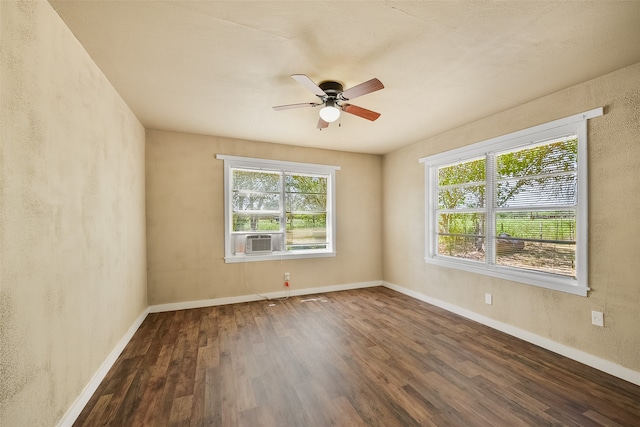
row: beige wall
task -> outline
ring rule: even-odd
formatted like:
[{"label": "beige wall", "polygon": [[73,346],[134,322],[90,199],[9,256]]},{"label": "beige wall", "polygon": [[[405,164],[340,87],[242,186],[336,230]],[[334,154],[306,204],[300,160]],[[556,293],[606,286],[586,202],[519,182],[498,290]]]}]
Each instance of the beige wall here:
[{"label": "beige wall", "polygon": [[1,49],[0,239],[0,423],[3,427],[52,426],[58,422],[130,327],[146,308],[144,172],[144,129],[47,2],[41,1],[0,1]]},{"label": "beige wall", "polygon": [[[148,295],[150,305],[157,304],[250,295],[284,290],[283,272],[291,272],[291,289],[298,289],[376,281],[382,279],[381,220],[381,170],[382,158],[378,156],[297,147],[216,137],[147,130],[147,203]],[[336,173],[337,257],[225,264],[224,251],[223,161],[215,159],[215,154],[221,154],[341,166]]]},{"label": "beige wall", "polygon": [[[637,271],[640,258],[640,128],[640,63],[632,66],[401,149],[385,156],[383,162],[383,202],[384,280],[580,350],[640,372],[640,276]],[[424,170],[418,158],[477,142],[601,106],[605,107],[605,116],[589,120],[589,282],[592,289],[587,298],[426,264],[424,259]],[[591,326],[590,310],[604,311],[606,328]],[[484,292],[493,294],[494,305],[484,305]]]},{"label": "beige wall", "polygon": [[[398,150],[383,157],[151,130],[146,132],[47,2],[41,1],[0,1],[0,130],[0,424],[10,426],[49,426],[57,423],[132,324],[149,305],[282,291],[283,272],[291,272],[293,290],[376,281],[381,279],[579,349],[640,372],[640,280],[637,276],[640,196],[640,63],[625,69]],[[597,107],[605,106],[605,116],[590,121],[590,296],[585,298],[424,264],[424,195],[423,170],[419,158]],[[223,165],[214,155],[221,154],[336,165],[342,168],[337,173],[337,257],[227,264],[223,263]],[[605,311],[605,329],[590,326],[590,310]],[[483,304],[485,291],[494,294],[493,306]]]}]

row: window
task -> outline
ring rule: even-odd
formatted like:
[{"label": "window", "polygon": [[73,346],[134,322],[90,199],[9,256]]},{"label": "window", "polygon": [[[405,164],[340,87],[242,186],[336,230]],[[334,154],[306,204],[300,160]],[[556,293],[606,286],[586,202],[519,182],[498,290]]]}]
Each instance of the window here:
[{"label": "window", "polygon": [[587,119],[603,115],[600,108],[483,142],[421,159],[425,166],[426,210],[426,227],[425,258],[426,262],[465,270],[585,296],[588,290],[587,279]]},{"label": "window", "polygon": [[225,262],[261,261],[272,259],[335,256],[335,172],[340,167],[219,155],[218,159],[224,160],[225,210]]}]

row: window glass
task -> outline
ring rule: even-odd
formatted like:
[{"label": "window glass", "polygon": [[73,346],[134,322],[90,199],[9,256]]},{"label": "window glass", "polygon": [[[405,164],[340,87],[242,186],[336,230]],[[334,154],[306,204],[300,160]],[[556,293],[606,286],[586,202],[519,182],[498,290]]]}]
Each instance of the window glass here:
[{"label": "window glass", "polygon": [[496,228],[498,232],[496,239],[496,263],[500,265],[533,270],[572,277],[576,276],[575,264],[576,258],[576,210],[534,211],[528,212],[518,211],[512,212],[506,211],[498,213],[496,217]]},{"label": "window glass", "polygon": [[287,218],[286,231],[286,245],[288,250],[323,249],[327,247],[327,188],[328,176],[323,176],[303,174],[286,174]]},{"label": "window glass", "polygon": [[550,206],[575,205],[577,201],[577,135],[533,147],[499,154],[496,157],[496,176],[497,188],[496,201],[498,207],[518,207],[539,205]]},{"label": "window glass", "polygon": [[578,159],[577,154],[577,134],[559,139],[545,142],[535,146],[496,154],[496,239],[495,248],[497,265],[527,269],[576,278],[576,216],[578,183],[577,174]]},{"label": "window glass", "polygon": [[440,213],[438,216],[438,254],[474,260],[479,260],[484,261],[485,257],[483,247],[484,242],[485,218],[485,213]]},{"label": "window glass", "polygon": [[281,172],[269,172],[238,169],[232,169],[233,188],[232,195],[232,228],[234,232],[245,231],[255,231],[280,230],[282,204],[282,196],[281,191],[282,185]]},{"label": "window glass", "polygon": [[437,254],[474,260],[484,260],[483,243],[486,229],[485,225],[486,217],[484,209],[486,203],[485,190],[486,160],[481,158],[440,167],[437,172],[438,180],[438,208],[437,215],[438,233]]}]

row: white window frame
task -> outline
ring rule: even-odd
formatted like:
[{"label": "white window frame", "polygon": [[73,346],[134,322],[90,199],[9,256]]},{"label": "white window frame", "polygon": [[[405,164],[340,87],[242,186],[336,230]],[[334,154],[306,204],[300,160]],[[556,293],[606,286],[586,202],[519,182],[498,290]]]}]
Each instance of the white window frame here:
[{"label": "white window frame", "polygon": [[[587,296],[589,290],[588,283],[588,213],[587,120],[603,115],[603,108],[597,108],[585,112],[463,147],[419,159],[425,166],[425,263],[457,269],[583,296]],[[481,262],[439,255],[437,253],[437,239],[438,231],[436,210],[438,205],[437,198],[437,167],[458,163],[480,157],[490,158],[494,153],[521,148],[568,135],[578,135],[578,199],[576,215],[576,278],[492,264],[492,248],[488,248],[485,263]],[[493,226],[489,226],[493,207],[487,203],[486,211],[487,230],[492,230]],[[487,185],[491,180],[487,175]]]},{"label": "white window frame", "polygon": [[[215,158],[224,161],[224,176],[225,248],[225,263],[249,262],[275,260],[305,258],[331,257],[336,256],[335,244],[336,238],[336,221],[335,172],[341,168],[336,166],[273,160],[223,155],[219,154]],[[234,253],[232,233],[232,204],[230,200],[232,193],[232,179],[231,172],[232,168],[244,168],[271,171],[281,171],[285,173],[299,173],[325,175],[329,176],[327,188],[327,248],[289,251],[285,250],[272,252],[268,254],[252,255],[247,255],[243,253]],[[259,234],[272,234],[268,232],[259,232]]]}]

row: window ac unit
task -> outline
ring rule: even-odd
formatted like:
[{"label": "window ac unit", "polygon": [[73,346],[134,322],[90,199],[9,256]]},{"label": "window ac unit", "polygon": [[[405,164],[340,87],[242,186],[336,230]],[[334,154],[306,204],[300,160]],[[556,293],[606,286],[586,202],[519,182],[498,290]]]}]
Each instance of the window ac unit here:
[{"label": "window ac unit", "polygon": [[255,255],[272,253],[272,235],[247,235],[246,241],[245,254],[250,255]]}]

